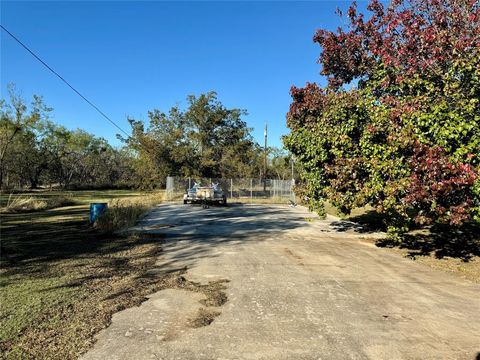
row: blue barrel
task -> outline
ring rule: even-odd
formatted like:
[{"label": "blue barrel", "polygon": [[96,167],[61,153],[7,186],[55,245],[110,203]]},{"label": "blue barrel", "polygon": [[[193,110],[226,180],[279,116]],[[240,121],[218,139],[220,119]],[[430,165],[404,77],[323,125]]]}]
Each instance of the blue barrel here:
[{"label": "blue barrel", "polygon": [[104,213],[107,209],[108,208],[108,204],[106,203],[90,203],[90,223],[94,223],[100,215]]}]

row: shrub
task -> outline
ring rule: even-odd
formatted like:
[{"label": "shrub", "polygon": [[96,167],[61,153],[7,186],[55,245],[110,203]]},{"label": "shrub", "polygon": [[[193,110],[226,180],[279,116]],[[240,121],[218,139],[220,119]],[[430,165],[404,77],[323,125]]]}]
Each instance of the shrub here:
[{"label": "shrub", "polygon": [[405,195],[401,200],[406,212],[410,213],[416,223],[421,224],[431,224],[435,222],[457,226],[472,219],[479,214],[479,198],[474,189],[474,185],[480,178],[480,171],[468,163],[456,163],[451,160],[443,148],[439,147],[432,148],[417,142],[412,160],[412,168],[409,185],[405,188]]},{"label": "shrub", "polygon": [[[292,100],[286,123],[292,131],[284,139],[285,146],[295,155],[301,168],[305,194],[313,208],[326,199],[343,213],[349,213],[353,208],[370,205],[385,215],[389,235],[397,241],[415,224],[447,223],[451,226],[459,226],[468,221],[480,219],[480,32],[480,5],[479,1],[395,0],[386,7],[377,0],[371,0],[368,9],[371,13],[370,19],[358,13],[355,3],[348,10],[348,29],[339,29],[335,32],[319,29],[313,38],[323,49],[320,56],[321,72],[330,81],[325,89],[308,82],[304,88],[291,87]],[[356,84],[347,90],[342,86],[351,83]]]}]

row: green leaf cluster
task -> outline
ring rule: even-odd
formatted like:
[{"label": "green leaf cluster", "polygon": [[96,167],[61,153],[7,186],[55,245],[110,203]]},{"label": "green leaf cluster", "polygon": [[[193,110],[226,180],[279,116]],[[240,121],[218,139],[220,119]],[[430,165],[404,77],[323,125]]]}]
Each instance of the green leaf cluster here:
[{"label": "green leaf cluster", "polygon": [[[415,147],[420,145],[441,151],[446,157],[447,165],[457,169],[461,165],[468,166],[468,173],[477,179],[467,192],[454,187],[448,195],[451,199],[452,207],[462,206],[466,219],[479,221],[480,217],[480,59],[478,50],[461,56],[443,73],[419,73],[391,83],[390,72],[393,71],[380,63],[372,73],[371,78],[348,90],[323,88],[310,84],[302,89],[292,88],[293,103],[286,119],[292,132],[283,139],[287,149],[292,152],[301,165],[303,195],[313,209],[321,209],[320,202],[327,200],[347,215],[353,208],[370,205],[385,215],[390,236],[400,242],[402,233],[406,232],[418,219],[433,215],[439,206],[432,183],[424,183],[424,189],[412,188],[417,170],[414,165]],[[425,200],[407,201],[412,191],[425,191]],[[438,173],[438,182],[452,180]],[[428,219],[435,223],[440,217]],[[437,168],[431,163],[431,171]]]}]

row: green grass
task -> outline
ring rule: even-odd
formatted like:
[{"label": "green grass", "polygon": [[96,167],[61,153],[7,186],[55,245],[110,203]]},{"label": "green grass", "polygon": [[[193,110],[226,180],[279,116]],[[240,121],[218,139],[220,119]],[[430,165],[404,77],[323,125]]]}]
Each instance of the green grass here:
[{"label": "green grass", "polygon": [[2,312],[2,325],[0,331],[0,338],[4,341],[13,341],[22,334],[22,330],[35,325],[43,311],[60,303],[69,303],[75,298],[79,296],[82,291],[80,287],[66,287],[71,277],[67,276],[42,277],[34,278],[27,277],[23,274],[4,274],[2,277]]},{"label": "green grass", "polygon": [[[0,296],[0,358],[16,359],[51,358],[74,359],[91,344],[93,334],[105,326],[113,312],[139,302],[146,292],[155,288],[160,284],[146,282],[142,277],[148,267],[154,263],[161,248],[158,240],[119,236],[100,232],[88,225],[89,202],[108,202],[113,200],[135,206],[141,200],[142,211],[159,201],[157,197],[149,203],[145,200],[151,197],[138,192],[116,190],[112,191],[85,191],[67,192],[77,205],[24,213],[2,213],[0,227],[2,241],[1,245]],[[50,193],[35,193],[27,195],[42,199],[66,195],[57,191]],[[138,210],[134,216],[138,217],[142,213]],[[131,215],[128,221],[136,221]],[[3,194],[2,201],[9,196]],[[124,199],[138,199],[133,201]]]}]

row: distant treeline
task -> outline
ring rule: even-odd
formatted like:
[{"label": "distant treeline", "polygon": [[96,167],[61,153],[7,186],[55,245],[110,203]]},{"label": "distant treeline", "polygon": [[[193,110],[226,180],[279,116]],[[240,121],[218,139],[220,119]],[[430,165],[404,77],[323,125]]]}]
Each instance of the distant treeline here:
[{"label": "distant treeline", "polygon": [[[34,95],[30,105],[16,93],[14,86],[9,86],[9,98],[0,102],[0,182],[2,190],[9,190],[45,187],[78,188],[98,188],[131,187],[149,189],[163,187],[167,176],[230,177],[264,177],[264,149],[255,142],[251,135],[251,130],[242,119],[246,111],[238,109],[228,109],[221,104],[214,92],[187,97],[188,105],[186,111],[174,106],[166,114],[156,109],[148,113],[148,123],[130,118],[131,136],[118,136],[124,144],[120,147],[113,147],[104,139],[79,129],[70,130],[49,120],[49,114],[53,109],[46,106],[41,96]],[[268,148],[267,178],[291,178],[291,158],[281,149]]]}]

